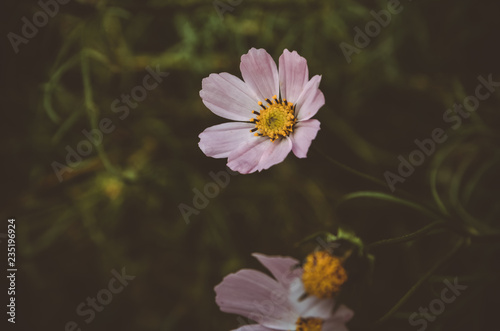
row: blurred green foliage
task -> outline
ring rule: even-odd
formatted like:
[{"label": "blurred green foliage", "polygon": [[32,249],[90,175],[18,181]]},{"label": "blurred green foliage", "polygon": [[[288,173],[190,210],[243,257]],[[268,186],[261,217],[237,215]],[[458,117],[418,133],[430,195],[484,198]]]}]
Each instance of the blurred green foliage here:
[{"label": "blurred green foliage", "polygon": [[[340,224],[352,230],[366,243],[403,235],[429,224],[429,217],[398,204],[370,199],[352,199],[335,207],[344,195],[361,190],[387,190],[332,166],[315,148],[351,167],[384,181],[384,171],[397,171],[399,153],[405,157],[416,148],[413,140],[428,138],[434,128],[444,128],[450,138],[398,188],[460,220],[480,220],[493,229],[499,229],[499,90],[491,95],[456,131],[443,121],[443,112],[473,93],[479,76],[493,74],[494,80],[500,80],[498,41],[498,3],[494,1],[402,1],[403,12],[392,16],[391,22],[348,64],[339,46],[342,41],[354,45],[354,27],[364,28],[373,18],[369,11],[387,8],[387,1],[325,0],[246,0],[220,17],[212,1],[150,0],[146,1],[76,0],[60,7],[60,12],[15,54],[8,40],[4,37],[2,69],[4,113],[7,119],[2,121],[3,193],[1,219],[16,217],[18,226],[19,320],[29,330],[63,330],[68,321],[76,321],[83,330],[229,330],[239,326],[236,317],[220,312],[215,303],[213,287],[226,275],[241,268],[261,268],[249,254],[255,252],[293,256],[301,259],[314,247],[314,243],[298,246],[294,243],[317,231],[335,232]],[[227,72],[239,76],[239,57],[253,47],[264,48],[277,60],[283,49],[296,50],[308,60],[310,75],[322,74],[321,87],[327,102],[317,115],[322,128],[306,160],[289,156],[286,161],[262,173],[232,176],[226,188],[186,224],[177,206],[182,203],[193,205],[194,189],[202,190],[212,180],[208,173],[225,170],[225,160],[207,159],[197,146],[197,135],[209,126],[224,122],[204,107],[199,96],[202,79],[212,73]],[[443,277],[458,277],[470,288],[429,326],[428,330],[493,330],[499,291],[498,241],[470,240],[385,323],[375,324],[448,249],[456,236],[437,232],[423,240],[386,246],[374,250],[376,264],[371,285],[344,299],[357,313],[350,330],[415,330],[408,322],[408,315],[430,302],[441,289]],[[96,128],[102,118],[110,118],[117,129],[103,136],[103,143],[59,182],[51,166],[53,162],[65,163],[67,145],[75,148],[85,137],[81,131]],[[108,284],[111,270],[124,268],[136,277],[88,326],[75,308]],[[112,109],[112,102],[141,84],[149,66],[170,73],[123,121]],[[30,17],[41,8],[33,1],[6,1],[3,35],[20,32],[23,16]]]}]

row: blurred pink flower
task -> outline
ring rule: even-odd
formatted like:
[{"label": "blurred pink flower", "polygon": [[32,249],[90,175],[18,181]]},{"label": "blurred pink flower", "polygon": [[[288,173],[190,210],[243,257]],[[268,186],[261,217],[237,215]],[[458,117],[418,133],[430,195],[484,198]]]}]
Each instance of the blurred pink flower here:
[{"label": "blurred pink flower", "polygon": [[274,279],[259,271],[248,269],[243,269],[233,274],[226,276],[220,284],[215,287],[216,301],[223,312],[238,314],[256,322],[258,324],[245,325],[234,331],[263,331],[286,330],[325,331],[347,331],[345,324],[352,318],[353,312],[343,304],[334,311],[335,300],[331,298],[323,299],[312,296],[302,297],[305,292],[301,279],[302,270],[298,265],[298,261],[290,257],[268,256],[260,254],[253,254],[273,275]]},{"label": "blurred pink flower", "polygon": [[291,52],[285,49],[279,60],[279,72],[272,57],[263,49],[251,48],[249,52],[241,57],[240,69],[244,81],[228,73],[212,74],[203,79],[200,94],[204,104],[215,114],[224,118],[236,121],[221,124],[210,127],[200,134],[199,148],[208,156],[216,158],[228,158],[228,167],[233,170],[245,174],[263,170],[283,161],[291,150],[298,158],[305,158],[308,150],[320,127],[320,122],[312,118],[325,103],[324,95],[319,89],[321,76],[317,75],[309,79],[307,61],[295,51]]}]

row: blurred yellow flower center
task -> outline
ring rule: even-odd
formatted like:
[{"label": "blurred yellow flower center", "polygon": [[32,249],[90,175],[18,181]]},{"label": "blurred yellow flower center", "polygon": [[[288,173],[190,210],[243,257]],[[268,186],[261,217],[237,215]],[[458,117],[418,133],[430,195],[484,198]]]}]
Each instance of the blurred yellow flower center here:
[{"label": "blurred yellow flower center", "polygon": [[348,277],[346,271],[342,265],[339,258],[325,251],[318,251],[307,256],[306,261],[303,267],[304,273],[303,271],[302,279],[306,293],[321,298],[328,298],[332,297],[340,291],[342,284],[346,282]]},{"label": "blurred yellow flower center", "polygon": [[293,130],[293,128],[297,120],[294,115],[295,111],[295,105],[284,100],[278,99],[275,94],[272,101],[268,99],[265,99],[269,105],[265,105],[259,101],[261,108],[260,112],[252,111],[253,113],[257,115],[256,118],[251,118],[249,121],[255,123],[255,128],[250,131],[255,132],[255,136],[268,136],[273,143],[276,139],[288,136]]},{"label": "blurred yellow flower center", "polygon": [[321,329],[323,322],[321,319],[317,318],[299,318],[296,323],[296,331],[321,331]]}]

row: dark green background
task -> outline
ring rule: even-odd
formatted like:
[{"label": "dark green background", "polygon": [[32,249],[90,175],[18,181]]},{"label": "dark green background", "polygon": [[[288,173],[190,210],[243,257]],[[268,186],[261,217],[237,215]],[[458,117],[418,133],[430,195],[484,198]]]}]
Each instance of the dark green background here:
[{"label": "dark green background", "polygon": [[[413,140],[429,138],[434,128],[443,128],[449,137],[398,189],[411,192],[416,200],[435,206],[431,184],[457,223],[469,216],[499,228],[499,117],[500,91],[493,93],[456,131],[442,119],[445,111],[475,91],[479,74],[500,81],[498,1],[402,1],[403,10],[348,64],[338,44],[345,42],[353,45],[354,29],[374,20],[369,11],[387,9],[387,1],[244,1],[221,18],[211,1],[134,1],[76,0],[60,7],[60,12],[15,54],[6,36],[10,32],[20,34],[23,15],[30,19],[39,9],[35,1],[8,1],[2,3],[2,144],[1,234],[6,232],[8,216],[17,218],[18,308],[18,330],[63,330],[68,321],[77,321],[83,330],[229,330],[239,326],[237,316],[221,313],[215,303],[213,287],[226,275],[241,268],[263,268],[249,255],[253,252],[293,256],[301,259],[314,248],[314,243],[297,247],[294,243],[317,231],[335,231],[340,224],[352,230],[366,243],[410,233],[432,221],[416,211],[385,201],[365,199],[351,200],[333,209],[343,195],[360,190],[388,190],[331,165],[315,148],[351,167],[384,181],[384,171],[397,172],[398,155],[406,156],[417,147]],[[209,126],[224,122],[203,105],[199,96],[202,79],[212,73],[227,72],[239,76],[239,58],[252,47],[264,48],[277,60],[285,48],[297,51],[308,60],[310,75],[322,74],[321,88],[327,102],[316,116],[322,127],[306,160],[291,155],[282,163],[261,173],[233,176],[226,188],[186,224],[178,208],[181,202],[192,206],[194,192],[212,181],[209,173],[225,170],[225,160],[207,158],[197,146],[199,133]],[[427,330],[498,330],[499,284],[498,241],[471,240],[452,259],[432,276],[386,324],[375,324],[451,245],[456,236],[440,233],[409,244],[398,244],[373,250],[376,260],[371,286],[351,284],[355,290],[345,299],[356,313],[349,330],[418,330],[407,322],[410,314],[440,295],[444,279],[457,277],[469,288],[430,325]],[[117,129],[104,136],[101,153],[95,151],[59,183],[50,165],[55,161],[64,163],[66,145],[75,148],[94,119],[111,118]],[[109,284],[112,269],[123,269],[137,277],[87,326],[75,308]],[[111,109],[111,102],[141,83],[147,66],[158,66],[170,75],[121,121]],[[94,102],[94,112],[86,107],[85,100]],[[84,76],[90,82],[85,91]]]}]

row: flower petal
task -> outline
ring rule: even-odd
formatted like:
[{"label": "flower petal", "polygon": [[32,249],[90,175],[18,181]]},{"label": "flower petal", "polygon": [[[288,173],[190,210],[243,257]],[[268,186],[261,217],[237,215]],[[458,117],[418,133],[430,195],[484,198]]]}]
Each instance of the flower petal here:
[{"label": "flower petal", "polygon": [[301,268],[297,268],[299,261],[295,259],[290,257],[274,256],[269,256],[257,253],[251,255],[258,259],[260,263],[266,267],[273,275],[278,282],[282,284],[287,289],[295,278],[300,278],[303,272]]},{"label": "flower petal", "polygon": [[253,90],[259,101],[263,101],[267,98],[271,98],[275,95],[279,96],[279,78],[276,64],[270,55],[263,49],[259,49],[251,48],[247,54],[242,55],[241,59],[240,68],[245,83]]},{"label": "flower petal", "polygon": [[330,320],[328,320],[323,323],[321,331],[349,331],[347,327],[346,327],[344,323],[341,323],[336,321]]},{"label": "flower petal", "polygon": [[334,315],[325,321],[322,327],[322,330],[327,331],[348,331],[347,327],[344,325],[354,316],[354,312],[345,305],[341,305],[334,313]]},{"label": "flower petal", "polygon": [[274,331],[277,329],[272,329],[262,326],[258,324],[254,324],[252,325],[247,325],[234,330],[232,331]]},{"label": "flower petal", "polygon": [[213,126],[206,129],[199,135],[200,141],[198,145],[205,155],[216,158],[226,158],[230,153],[238,148],[240,144],[255,138],[253,134],[249,130],[255,127],[255,124],[238,122],[230,122]]},{"label": "flower petal", "polygon": [[261,107],[257,104],[258,100],[251,89],[242,80],[235,76],[227,73],[221,73],[219,74],[212,74],[202,80],[202,89],[200,95],[206,107],[217,115],[231,120],[246,121],[253,117],[252,110],[256,110]]},{"label": "flower petal", "polygon": [[339,322],[346,323],[354,316],[354,312],[346,306],[342,304],[336,309],[332,318]]},{"label": "flower petal", "polygon": [[270,146],[272,144],[269,139],[261,137],[253,137],[256,139],[252,139],[241,145],[234,151],[230,153],[228,157],[228,161],[227,165],[231,170],[240,172],[242,174],[246,174],[254,172],[258,169],[261,158],[264,153]]},{"label": "flower petal", "polygon": [[285,49],[279,60],[279,74],[281,98],[291,102],[296,103],[305,85],[308,81],[309,73],[306,59],[302,57],[295,51],[291,52]]},{"label": "flower petal", "polygon": [[292,149],[292,140],[288,138],[283,138],[275,141],[271,143],[270,147],[265,150],[262,156],[257,169],[259,171],[267,169],[272,166],[281,162],[284,161],[287,156]]},{"label": "flower petal", "polygon": [[296,103],[297,103],[296,110],[296,116],[299,121],[303,121],[309,119],[314,116],[317,112],[325,103],[325,99],[323,93],[319,89],[319,85],[321,80],[321,76],[316,75],[308,82],[306,84]]},{"label": "flower petal", "polygon": [[313,119],[308,120],[299,122],[295,125],[294,132],[290,136],[293,145],[292,148],[293,153],[299,158],[306,158],[308,150],[312,142],[315,138],[320,128],[320,121]]},{"label": "flower petal", "polygon": [[243,269],[234,274],[227,275],[220,284],[215,287],[216,297],[216,301],[220,308],[224,312],[238,314],[253,320],[259,324],[267,327],[282,330],[287,330],[293,328],[298,317],[293,311],[287,300],[284,302],[273,302],[271,293],[278,293],[282,296],[286,297],[287,293],[286,289],[273,279],[261,272],[255,270]]},{"label": "flower petal", "polygon": [[325,320],[329,319],[332,315],[335,302],[332,298],[322,299],[310,295],[302,299],[302,297],[305,293],[305,289],[301,279],[300,278],[294,280],[290,288],[289,297],[290,301],[293,306],[295,311],[303,318],[313,317],[320,318]]}]

